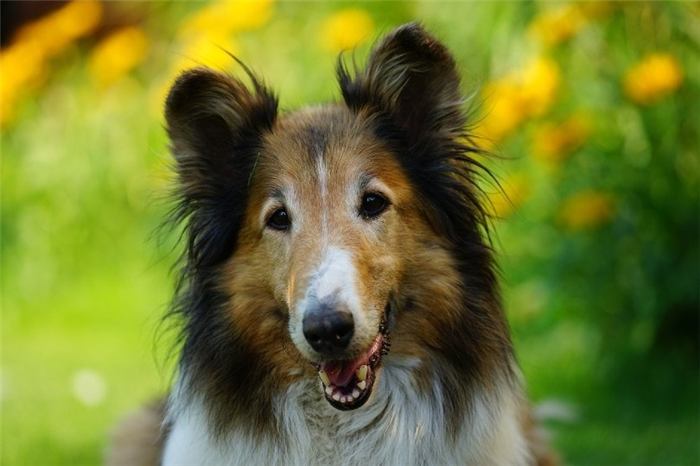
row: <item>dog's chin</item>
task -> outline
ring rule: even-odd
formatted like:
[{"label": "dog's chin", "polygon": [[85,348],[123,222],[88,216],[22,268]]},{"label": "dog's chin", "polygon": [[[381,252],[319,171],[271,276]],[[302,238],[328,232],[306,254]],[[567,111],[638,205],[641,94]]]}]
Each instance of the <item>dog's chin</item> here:
[{"label": "dog's chin", "polygon": [[326,399],[333,408],[345,411],[357,409],[365,404],[369,399],[379,374],[382,357],[388,353],[389,349],[387,326],[383,322],[376,337],[367,349],[359,356],[353,359],[319,362],[315,364],[318,369],[323,391]]}]

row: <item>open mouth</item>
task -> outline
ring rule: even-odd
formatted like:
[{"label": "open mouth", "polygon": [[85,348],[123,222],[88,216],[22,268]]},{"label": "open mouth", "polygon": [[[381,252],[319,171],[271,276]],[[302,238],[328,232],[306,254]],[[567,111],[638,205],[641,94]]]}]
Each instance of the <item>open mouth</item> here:
[{"label": "open mouth", "polygon": [[376,379],[376,375],[382,356],[387,354],[389,350],[388,331],[385,321],[380,327],[377,336],[368,349],[355,359],[322,362],[317,364],[326,399],[335,408],[341,410],[352,410],[363,406],[369,398]]}]

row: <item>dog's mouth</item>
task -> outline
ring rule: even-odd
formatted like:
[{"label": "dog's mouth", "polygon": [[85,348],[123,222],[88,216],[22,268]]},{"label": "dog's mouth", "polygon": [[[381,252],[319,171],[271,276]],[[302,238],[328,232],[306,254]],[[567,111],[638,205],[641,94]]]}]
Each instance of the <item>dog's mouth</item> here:
[{"label": "dog's mouth", "polygon": [[377,336],[368,348],[357,358],[350,360],[341,360],[322,362],[316,364],[323,387],[326,400],[335,408],[341,410],[352,410],[363,406],[369,398],[375,383],[382,356],[388,353],[390,345],[388,339],[388,328],[385,320],[380,326]]}]

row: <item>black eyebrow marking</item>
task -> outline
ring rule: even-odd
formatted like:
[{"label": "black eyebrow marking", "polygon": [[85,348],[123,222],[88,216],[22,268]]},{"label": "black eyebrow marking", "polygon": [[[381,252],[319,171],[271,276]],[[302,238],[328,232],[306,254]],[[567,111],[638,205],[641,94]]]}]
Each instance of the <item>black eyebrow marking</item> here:
[{"label": "black eyebrow marking", "polygon": [[319,158],[324,158],[329,141],[327,132],[316,125],[305,127],[303,139],[308,148],[309,153],[312,157]]},{"label": "black eyebrow marking", "polygon": [[370,174],[371,173],[364,172],[360,175],[359,180],[359,182],[360,190],[364,192],[375,178],[376,177]]},{"label": "black eyebrow marking", "polygon": [[276,187],[271,188],[268,197],[276,200],[283,201],[286,199],[285,193],[281,187],[276,186]]}]

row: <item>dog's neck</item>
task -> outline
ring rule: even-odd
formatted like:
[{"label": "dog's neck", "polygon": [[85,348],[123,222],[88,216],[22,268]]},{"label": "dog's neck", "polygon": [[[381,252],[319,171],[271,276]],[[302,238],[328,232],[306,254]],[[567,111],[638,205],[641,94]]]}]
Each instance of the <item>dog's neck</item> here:
[{"label": "dog's neck", "polygon": [[182,406],[175,396],[170,408],[172,428],[163,462],[164,466],[183,464],[327,464],[341,462],[355,464],[451,464],[469,458],[468,464],[517,464],[527,457],[525,441],[518,423],[519,400],[517,392],[505,386],[489,391],[474,386],[469,407],[462,412],[459,426],[448,421],[453,404],[445,386],[434,376],[428,386],[415,375],[429,371],[434,374],[440,367],[427,368],[417,359],[394,358],[384,367],[372,400],[360,409],[342,412],[331,407],[321,394],[318,380],[306,379],[291,385],[285,392],[278,394],[273,402],[273,417],[265,434],[255,435],[243,425],[219,440],[209,434],[207,414],[203,405],[195,401]]}]

